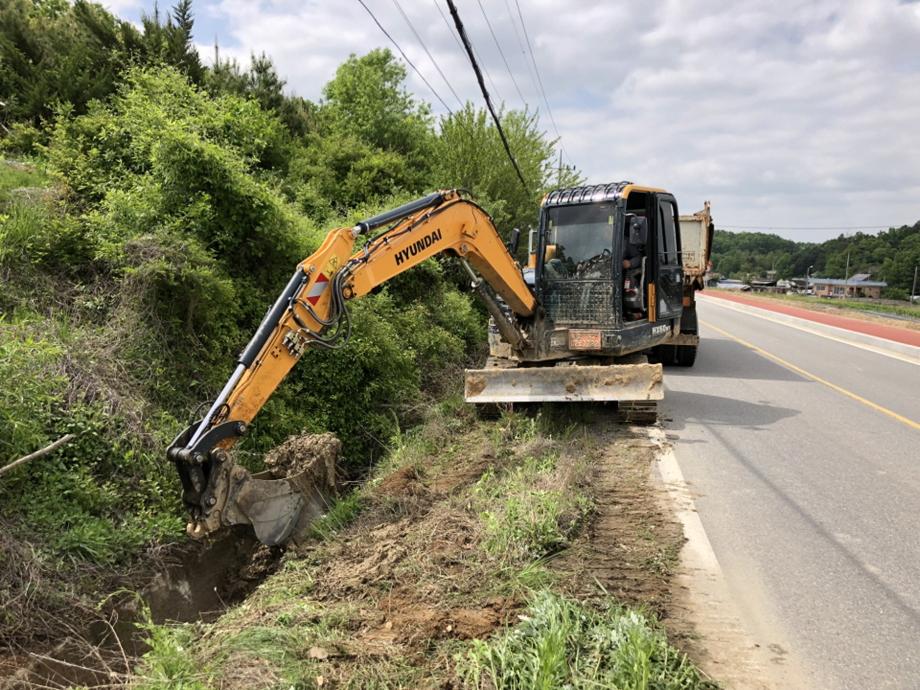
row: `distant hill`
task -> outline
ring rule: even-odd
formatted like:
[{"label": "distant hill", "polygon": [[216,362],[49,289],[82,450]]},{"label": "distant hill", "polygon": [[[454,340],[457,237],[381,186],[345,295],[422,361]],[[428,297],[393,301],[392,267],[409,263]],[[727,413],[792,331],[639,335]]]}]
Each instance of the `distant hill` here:
[{"label": "distant hill", "polygon": [[812,266],[811,274],[824,277],[845,278],[848,251],[850,256],[849,273],[871,273],[873,278],[886,281],[893,290],[910,291],[915,265],[920,264],[920,220],[912,226],[901,226],[873,235],[862,233],[847,236],[843,235],[821,243],[798,242],[767,233],[715,231],[712,256],[713,270],[727,277],[744,279],[763,275],[767,270],[776,270],[778,279],[804,276],[807,269]]}]

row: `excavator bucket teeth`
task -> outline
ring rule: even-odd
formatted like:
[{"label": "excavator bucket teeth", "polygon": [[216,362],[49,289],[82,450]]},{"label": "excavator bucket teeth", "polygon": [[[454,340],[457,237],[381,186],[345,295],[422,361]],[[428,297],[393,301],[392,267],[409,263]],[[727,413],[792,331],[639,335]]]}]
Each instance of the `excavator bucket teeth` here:
[{"label": "excavator bucket teeth", "polygon": [[582,365],[543,367],[489,368],[465,371],[465,401],[475,403],[633,401],[652,401],[663,399],[662,372],[661,364],[646,364]]},{"label": "excavator bucket teeth", "polygon": [[[337,494],[336,465],[342,444],[333,434],[304,434],[289,438],[266,457],[267,470],[254,474],[234,462],[230,455],[219,449],[213,452],[210,464],[206,466],[207,489],[197,494],[191,491],[187,503],[191,518],[186,532],[193,538],[201,539],[231,525],[251,525],[258,539],[264,544],[272,546],[295,542],[307,532],[312,522],[327,512],[331,499]],[[186,477],[198,464],[185,465],[180,459],[178,465],[184,486],[190,483]]]}]

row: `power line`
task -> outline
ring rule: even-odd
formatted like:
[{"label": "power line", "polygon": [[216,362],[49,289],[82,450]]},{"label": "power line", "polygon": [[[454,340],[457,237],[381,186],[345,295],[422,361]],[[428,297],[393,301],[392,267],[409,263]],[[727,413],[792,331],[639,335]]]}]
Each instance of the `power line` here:
[{"label": "power line", "polygon": [[479,6],[490,32],[508,73],[521,100],[526,107],[527,103],[515,78],[500,44],[485,10],[481,0],[477,0]]},{"label": "power line", "polygon": [[[432,0],[450,34],[461,51],[465,54],[465,49],[457,36],[455,30],[448,21],[446,16],[440,6],[438,0]],[[496,94],[500,101],[503,100],[489,72],[487,67],[483,65],[487,80],[488,80],[492,89]]]},{"label": "power line", "polygon": [[451,26],[441,8],[438,0],[432,0],[433,3],[438,11],[448,30],[460,50],[465,53],[465,50],[455,32],[455,29]]},{"label": "power line", "polygon": [[432,54],[429,50],[407,14],[403,9],[398,0],[393,0],[394,4],[410,28],[437,71],[444,81],[460,106],[462,107],[463,103],[440,67]]},{"label": "power line", "polygon": [[529,194],[531,189],[526,182],[516,160],[513,155],[499,119],[491,102],[481,71],[474,55],[473,50],[453,0],[446,0],[460,37],[471,63],[488,109],[496,126],[497,131],[502,142],[507,155],[525,191]]},{"label": "power line", "polygon": [[518,46],[523,57],[528,76],[534,87],[534,91],[538,89],[532,70],[532,66],[527,59],[527,54],[522,41],[521,36],[516,23],[514,19],[509,0],[504,0],[505,7],[515,35]]},{"label": "power line", "polygon": [[414,71],[444,107],[451,116],[453,113],[438,93],[414,64],[408,57],[396,41],[386,30],[363,0],[357,0],[370,16],[381,31],[390,41]]},{"label": "power line", "polygon": [[539,70],[536,62],[535,57],[518,0],[514,0],[526,42],[534,68],[542,97],[545,104],[561,148],[568,159],[569,157],[562,142],[562,138],[560,134],[550,107]]}]

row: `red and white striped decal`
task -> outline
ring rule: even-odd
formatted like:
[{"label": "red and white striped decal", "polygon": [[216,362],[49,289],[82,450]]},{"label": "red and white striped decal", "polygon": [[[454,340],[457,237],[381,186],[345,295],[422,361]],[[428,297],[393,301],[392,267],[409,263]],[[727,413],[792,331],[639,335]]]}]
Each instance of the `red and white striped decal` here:
[{"label": "red and white striped decal", "polygon": [[311,287],[306,296],[307,301],[312,305],[316,305],[322,294],[328,285],[329,280],[322,272]]}]

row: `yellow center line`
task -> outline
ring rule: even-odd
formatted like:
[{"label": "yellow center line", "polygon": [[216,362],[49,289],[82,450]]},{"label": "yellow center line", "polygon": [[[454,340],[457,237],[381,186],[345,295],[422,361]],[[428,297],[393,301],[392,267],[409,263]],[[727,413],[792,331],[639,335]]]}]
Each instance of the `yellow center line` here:
[{"label": "yellow center line", "polygon": [[703,325],[740,344],[751,349],[762,356],[775,362],[807,378],[824,385],[839,393],[859,402],[900,422],[915,430],[920,430],[920,424],[889,409],[864,398],[823,378],[809,372],[757,346],[703,320],[699,320]]}]

